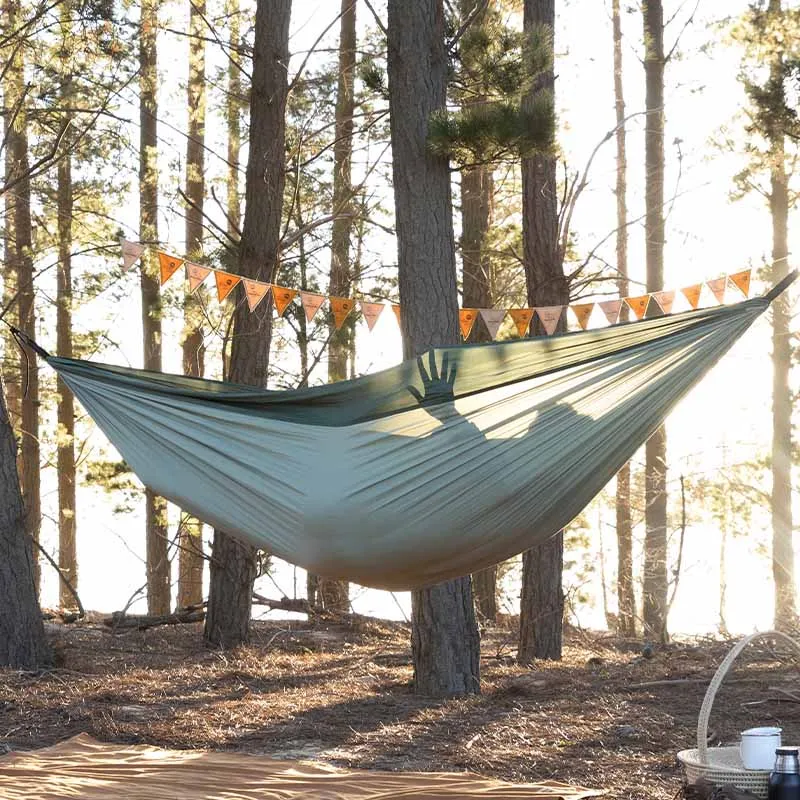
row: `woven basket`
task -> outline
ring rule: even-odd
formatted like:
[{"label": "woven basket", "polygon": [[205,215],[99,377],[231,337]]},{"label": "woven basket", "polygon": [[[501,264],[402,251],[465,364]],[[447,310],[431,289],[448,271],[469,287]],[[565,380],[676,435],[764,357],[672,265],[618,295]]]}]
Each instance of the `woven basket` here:
[{"label": "woven basket", "polygon": [[717,786],[729,784],[739,789],[746,790],[760,798],[767,798],[769,770],[748,770],[743,767],[738,746],[707,748],[708,721],[716,694],[731,665],[749,643],[762,638],[778,639],[784,641],[800,655],[800,645],[787,635],[777,631],[750,634],[737,643],[720,664],[707,689],[700,711],[697,728],[697,748],[680,751],[676,756],[683,765],[688,783],[695,783],[701,778]]}]

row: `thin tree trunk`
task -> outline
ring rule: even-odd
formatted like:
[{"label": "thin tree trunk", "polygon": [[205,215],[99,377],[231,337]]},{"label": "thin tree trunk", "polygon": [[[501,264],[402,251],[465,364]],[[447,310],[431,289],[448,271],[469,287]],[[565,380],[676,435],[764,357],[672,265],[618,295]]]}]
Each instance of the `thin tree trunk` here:
[{"label": "thin tree trunk", "polygon": [[[76,543],[76,475],[74,437],[74,397],[59,375],[57,379],[58,405],[57,411],[58,429],[57,470],[59,513],[59,570],[74,590],[78,592],[78,577]],[[67,154],[58,162],[57,187],[57,205],[59,261],[57,277],[57,352],[60,357],[73,358],[72,327],[72,282],[71,267],[73,192],[71,155]],[[66,39],[71,36],[71,3],[65,2],[61,5],[62,35]],[[59,601],[62,608],[74,607],[75,598],[67,583],[62,580],[59,586]],[[62,78],[61,96],[65,107],[70,107],[72,92],[72,75],[68,72]],[[65,122],[69,121],[70,115],[67,111]]]},{"label": "thin tree trunk", "polygon": [[[202,255],[204,197],[205,193],[204,168],[206,102],[205,77],[205,0],[190,0],[189,21],[189,77],[187,91],[188,123],[186,162],[186,190],[187,202],[185,226],[185,248],[188,259],[199,259]],[[198,519],[183,514],[179,536],[179,550],[178,607],[185,608],[203,602],[203,525]],[[184,324],[182,350],[184,375],[203,377],[205,351],[202,321],[202,309],[197,294],[187,292],[184,297]]]},{"label": "thin tree trunk", "polygon": [[[13,165],[14,175],[22,178],[13,189],[15,248],[18,284],[19,328],[32,338],[36,339],[35,297],[31,210],[31,188],[29,176],[28,129],[25,94],[24,61],[21,46],[17,51],[17,62],[14,66],[14,97],[18,99],[15,120],[6,143]],[[20,372],[24,388],[21,397],[20,451],[22,496],[24,501],[26,530],[36,546],[39,542],[41,522],[39,419],[39,376],[37,360],[29,358],[27,353],[19,353]],[[13,2],[8,5],[9,28],[15,29],[20,20],[20,3]],[[38,550],[34,548],[34,581],[37,593],[40,589],[40,576]]]},{"label": "thin tree trunk", "polygon": [[[612,14],[614,69],[614,87],[616,122],[616,194],[617,216],[616,253],[618,277],[617,284],[620,298],[629,296],[627,205],[627,167],[625,109],[623,89],[623,60],[620,0],[612,0]],[[616,524],[618,557],[617,564],[617,596],[618,610],[617,631],[620,635],[631,637],[635,635],[636,610],[633,577],[633,552],[631,506],[631,465],[628,461],[617,474],[616,493]],[[622,321],[628,321],[628,307],[623,304]]]},{"label": "thin tree trunk", "polygon": [[[529,306],[568,304],[569,288],[563,272],[563,264],[558,242],[558,211],[556,161],[553,156],[536,155],[522,160],[523,218],[523,249]],[[537,658],[556,660],[561,659],[564,600],[562,585],[563,561],[563,530],[546,541],[523,553],[523,561],[518,662],[526,665]],[[552,32],[555,24],[555,0],[524,0],[524,31],[531,31],[536,25],[547,25]],[[543,77],[538,88],[554,90],[554,76],[552,69]],[[533,335],[545,335],[538,318],[533,326]]]},{"label": "thin tree trunk", "polygon": [[[158,24],[158,0],[141,0],[140,58],[140,162],[139,166],[140,218],[140,241],[155,245],[158,241],[157,89],[158,85],[156,40]],[[170,564],[168,559],[167,514],[166,501],[146,488],[146,561],[148,610],[150,614],[164,614],[170,611]],[[144,369],[161,371],[162,311],[158,273],[150,248],[144,250],[141,260],[141,293]]]},{"label": "thin tree trunk", "polygon": [[226,185],[227,199],[228,233],[234,238],[238,238],[241,224],[239,189],[240,152],[241,146],[240,117],[242,102],[241,70],[239,65],[242,59],[240,53],[241,38],[240,33],[240,15],[239,0],[226,0],[226,14],[229,25],[229,45],[228,80],[226,110],[227,134],[227,155],[228,169]]},{"label": "thin tree trunk", "polygon": [[[338,85],[335,115],[333,188],[332,211],[335,216],[332,226],[329,295],[346,297],[352,294],[353,278],[350,260],[350,239],[353,225],[352,216],[352,195],[351,168],[353,141],[353,116],[355,107],[354,82],[356,63],[356,0],[341,0]],[[331,315],[331,335],[328,354],[328,382],[347,380],[349,362],[355,350],[355,318],[352,314],[337,332]],[[349,612],[349,583],[345,580],[335,580],[319,576],[317,582],[317,602],[321,607],[338,612]]]},{"label": "thin tree trunk", "polygon": [[[410,5],[402,0],[388,0],[388,76],[400,300],[403,307],[402,326],[405,358],[415,357],[432,347],[455,344],[460,341],[449,168],[447,159],[432,154],[426,146],[428,125],[432,113],[445,108],[448,63],[444,40],[444,13],[441,0],[421,0]],[[479,635],[475,617],[469,576],[412,593],[412,648],[415,690],[419,694],[442,696],[476,693],[480,690]]]},{"label": "thin tree trunk", "polygon": [[[271,283],[277,268],[284,185],[285,109],[288,90],[287,66],[289,58],[288,42],[291,0],[258,0],[256,9],[250,108],[250,143],[245,186],[245,217],[239,251],[239,273],[245,277]],[[205,639],[212,645],[228,647],[246,642],[248,638],[252,591],[255,574],[255,548],[238,540],[221,530],[215,530]],[[245,302],[238,302],[234,314],[229,380],[249,385],[266,386],[271,336],[272,302],[269,296],[252,313]]]},{"label": "thin tree trunk", "polygon": [[[773,418],[771,507],[773,534],[773,548],[772,561],[775,599],[774,610],[774,628],[782,630],[793,629],[797,624],[796,599],[794,577],[794,563],[791,476],[792,446],[792,396],[789,382],[792,358],[790,325],[791,319],[788,299],[785,292],[772,303],[772,350],[773,372],[772,413]],[[778,123],[768,133],[771,166],[769,199],[772,222],[772,280],[775,284],[788,273],[788,220],[790,204],[788,180],[785,163],[785,141],[783,127]],[[770,67],[770,80],[776,85],[783,85],[783,52],[779,50],[772,57]],[[782,0],[770,0],[768,10],[773,16],[782,13]]]},{"label": "thin tree trunk", "polygon": [[16,465],[16,440],[7,416],[3,389],[0,382],[0,666],[31,669],[48,665],[52,658],[47,642],[33,578],[34,566],[31,541],[26,534],[23,504]]},{"label": "thin tree trunk", "polygon": [[[646,0],[642,7],[645,49],[646,98],[645,163],[646,172],[645,217],[647,292],[654,292],[663,289],[663,264],[665,229],[663,209],[664,197],[664,72],[665,66],[663,12],[661,0]],[[645,637],[653,641],[668,642],[667,615],[667,495],[666,491],[667,451],[666,427],[662,425],[649,439],[645,447],[645,527],[643,586],[643,620]]]}]

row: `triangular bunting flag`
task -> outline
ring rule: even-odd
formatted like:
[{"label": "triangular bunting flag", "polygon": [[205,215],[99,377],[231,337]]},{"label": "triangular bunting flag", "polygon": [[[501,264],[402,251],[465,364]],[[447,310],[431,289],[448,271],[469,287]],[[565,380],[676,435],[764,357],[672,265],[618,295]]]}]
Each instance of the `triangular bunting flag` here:
[{"label": "triangular bunting flag", "polygon": [[242,281],[245,291],[249,308],[252,313],[266,296],[270,288],[270,284],[243,278]]},{"label": "triangular bunting flag", "polygon": [[564,305],[555,306],[537,307],[535,310],[539,317],[547,334],[551,335],[555,332],[562,315]]},{"label": "triangular bunting flag", "polygon": [[527,334],[527,332],[534,314],[533,309],[527,308],[513,308],[508,310],[508,312],[515,324],[519,336],[524,338]]},{"label": "triangular bunting flag", "polygon": [[283,316],[286,309],[297,294],[296,290],[291,289],[284,287],[273,285],[272,290],[275,306],[279,317]]},{"label": "triangular bunting flag", "polygon": [[622,305],[622,299],[613,299],[615,300],[602,301],[598,303],[599,306],[608,320],[609,324],[613,325],[617,323]]},{"label": "triangular bunting flag", "polygon": [[121,250],[123,261],[123,267],[125,271],[129,270],[141,256],[145,249],[144,245],[123,239],[120,239]]},{"label": "triangular bunting flag", "polygon": [[663,291],[655,292],[651,295],[661,309],[663,313],[667,315],[671,313],[675,297],[675,293],[674,289],[669,291]]},{"label": "triangular bunting flag", "polygon": [[337,331],[340,329],[348,316],[354,308],[354,302],[351,298],[335,297],[329,298],[334,318],[334,324]]},{"label": "triangular bunting flag", "polygon": [[401,326],[401,306],[397,304],[393,304],[391,306],[396,318],[398,326]]},{"label": "triangular bunting flag", "polygon": [[185,262],[179,258],[158,250],[158,254],[160,269],[160,284],[163,286]]},{"label": "triangular bunting flag", "polygon": [[462,335],[465,340],[468,338],[476,320],[477,316],[477,309],[466,308],[468,309],[459,309],[459,322]]},{"label": "triangular bunting flag", "polygon": [[375,324],[385,307],[384,303],[376,303],[361,301],[359,301],[359,306],[370,331],[372,331]]},{"label": "triangular bunting flag", "polygon": [[719,304],[723,304],[724,300],[725,290],[727,282],[727,277],[725,276],[707,281],[706,284],[712,292]]},{"label": "triangular bunting flag", "polygon": [[593,303],[587,303],[585,304],[577,304],[569,306],[576,318],[582,330],[586,330],[588,325],[589,319],[594,308],[595,304]]},{"label": "triangular bunting flag", "polygon": [[229,295],[232,290],[241,280],[239,276],[222,271],[216,270],[214,272],[219,302],[221,302]]},{"label": "triangular bunting flag", "polygon": [[210,273],[212,269],[190,262],[186,262],[186,272],[189,284],[190,293],[194,293]]},{"label": "triangular bunting flag", "polygon": [[749,297],[750,284],[752,271],[749,269],[729,275],[730,280],[743,294],[745,298]]},{"label": "triangular bunting flag", "polygon": [[494,340],[506,315],[506,309],[494,309],[480,308],[479,312],[484,322],[492,340]]},{"label": "triangular bunting flag", "polygon": [[682,288],[681,291],[688,301],[692,309],[697,309],[700,296],[702,289],[702,284],[697,284],[688,287]]},{"label": "triangular bunting flag", "polygon": [[647,295],[624,298],[625,302],[631,309],[639,320],[644,318],[650,299],[650,294]]},{"label": "triangular bunting flag", "polygon": [[312,321],[325,299],[323,295],[301,291],[300,294],[302,304],[305,311],[306,318],[306,322],[309,323]]}]

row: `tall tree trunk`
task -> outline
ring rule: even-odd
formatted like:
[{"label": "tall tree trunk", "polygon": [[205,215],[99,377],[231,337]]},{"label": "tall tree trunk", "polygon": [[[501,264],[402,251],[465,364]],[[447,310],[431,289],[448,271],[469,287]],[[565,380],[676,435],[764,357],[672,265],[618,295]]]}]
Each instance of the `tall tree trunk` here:
[{"label": "tall tree trunk", "polygon": [[242,104],[240,15],[239,0],[226,0],[226,14],[229,26],[229,46],[228,79],[226,106],[227,140],[227,157],[228,169],[226,185],[227,201],[228,232],[233,238],[238,238],[241,224],[239,186],[240,152],[241,145],[240,118]]},{"label": "tall tree trunk", "polygon": [[[665,227],[663,210],[664,198],[664,69],[665,65],[663,11],[661,0],[645,0],[642,7],[645,49],[646,103],[645,155],[646,182],[645,201],[645,224],[647,291],[654,292],[663,289],[663,266]],[[668,639],[667,618],[667,495],[666,491],[667,451],[666,427],[662,425],[648,440],[645,447],[645,531],[643,585],[643,620],[645,638],[665,643]]]},{"label": "tall tree trunk", "polygon": [[[486,237],[492,222],[494,186],[492,167],[486,163],[462,168],[460,188],[461,212],[462,304],[466,308],[491,308],[494,304],[491,265],[486,246]],[[497,615],[497,565],[492,565],[472,575],[473,589],[476,610],[482,619],[494,621]],[[482,319],[477,319],[470,335],[470,342],[484,342],[492,340]],[[466,21],[475,10],[476,0],[461,0],[459,6],[460,18]],[[487,98],[480,96],[462,101],[464,106],[485,104]],[[475,65],[469,62],[469,52],[463,52],[464,66],[467,70],[475,70]],[[485,11],[472,21],[473,26],[481,25],[484,20]]]},{"label": "tall tree trunk", "polygon": [[[617,217],[616,254],[618,277],[617,284],[620,298],[629,295],[627,212],[627,167],[625,109],[623,89],[623,60],[620,0],[612,0],[612,14],[614,69],[614,87],[616,122],[616,195]],[[617,596],[618,610],[617,633],[623,636],[633,637],[635,633],[636,613],[633,577],[633,561],[631,503],[631,465],[628,461],[617,474],[616,495],[616,525],[618,558],[617,563]],[[627,321],[629,308],[623,303],[622,321]]]},{"label": "tall tree trunk", "polygon": [[[205,195],[204,168],[206,103],[205,74],[205,24],[206,7],[205,0],[190,0],[189,19],[189,75],[187,91],[188,125],[186,160],[186,195],[185,244],[186,254],[189,259],[199,259],[202,255],[204,193]],[[203,602],[203,524],[197,519],[187,514],[182,516],[179,538],[179,572],[177,605],[183,608]],[[182,350],[184,375],[199,377],[203,376],[205,353],[201,305],[197,294],[187,292],[184,297],[184,322]]]},{"label": "tall tree trunk", "polygon": [[[57,381],[58,403],[57,414],[58,428],[57,470],[59,513],[59,569],[74,590],[78,590],[78,579],[76,545],[76,473],[74,439],[74,397],[59,375]],[[57,205],[59,261],[57,277],[57,352],[60,357],[73,358],[72,327],[72,284],[71,267],[73,192],[71,154],[66,153],[58,163],[57,186]],[[71,37],[71,2],[64,2],[61,7],[62,35],[65,42]],[[61,95],[64,108],[70,108],[72,93],[72,73],[67,71],[62,77]],[[59,587],[59,601],[62,608],[73,607],[75,599],[68,585],[62,580]],[[65,122],[69,122],[71,114],[66,111]]]},{"label": "tall tree trunk", "polygon": [[[792,457],[792,398],[789,381],[792,361],[790,324],[791,318],[788,299],[785,292],[772,303],[772,347],[773,371],[772,414],[773,418],[771,507],[773,534],[772,562],[775,598],[774,609],[774,628],[782,630],[792,629],[797,623],[796,600],[794,577],[794,553],[792,539],[791,461]],[[768,132],[770,151],[770,208],[772,220],[772,280],[775,284],[788,273],[788,218],[790,205],[788,179],[785,162],[785,133],[779,121]],[[772,55],[770,66],[770,81],[776,86],[782,86],[784,77],[783,52],[779,50]],[[779,15],[782,11],[782,0],[770,0],[768,10],[771,15]],[[781,101],[785,106],[786,98],[782,95]]]},{"label": "tall tree trunk", "polygon": [[[156,40],[158,24],[158,0],[141,0],[140,56],[140,161],[139,165],[140,223],[140,241],[150,244],[158,244],[158,183],[157,92],[158,82]],[[152,615],[169,613],[170,608],[170,564],[168,559],[167,514],[166,501],[146,488],[146,562],[148,610]],[[161,371],[162,321],[162,308],[157,265],[154,260],[152,250],[147,248],[141,257],[141,292],[144,369]]]},{"label": "tall tree trunk", "polygon": [[[334,158],[332,211],[335,216],[332,225],[329,295],[344,297],[351,296],[353,277],[350,261],[350,240],[353,223],[351,214],[352,204],[351,166],[353,142],[353,116],[355,107],[354,82],[356,63],[356,0],[341,0],[338,85],[335,114]],[[332,317],[330,322],[331,334],[328,355],[328,382],[347,380],[349,362],[355,350],[354,316],[352,314],[337,332]],[[335,580],[319,576],[316,584],[317,604],[333,611],[345,612],[349,610],[349,583],[345,580]]]},{"label": "tall tree trunk", "polygon": [[[536,155],[522,160],[523,219],[523,248],[529,306],[557,305],[569,303],[569,288],[563,272],[563,260],[558,241],[558,211],[556,161],[553,156]],[[561,659],[564,600],[562,585],[563,563],[563,530],[543,543],[523,553],[523,563],[518,654],[518,663],[527,664],[537,658],[556,660]],[[555,0],[524,0],[524,31],[531,31],[535,26],[546,25],[553,31],[555,23]],[[554,90],[554,74],[551,66],[536,88]],[[533,335],[545,335],[538,318],[533,327]]]},{"label": "tall tree trunk", "polygon": [[[258,0],[256,8],[250,107],[250,143],[246,176],[244,225],[239,250],[239,273],[247,278],[271,282],[277,270],[284,184],[285,110],[288,88],[287,64],[289,59],[288,42],[291,0]],[[255,548],[220,530],[215,530],[211,566],[211,581],[204,637],[212,645],[228,647],[246,642],[248,638],[252,591],[255,574]],[[265,387],[267,380],[271,336],[272,304],[270,296],[251,313],[245,301],[237,303],[234,315],[229,381]]]},{"label": "tall tree trunk", "polygon": [[[15,117],[6,142],[15,178],[21,178],[13,190],[15,262],[17,266],[19,326],[31,339],[36,339],[34,268],[32,247],[31,188],[29,174],[27,103],[24,70],[23,48],[19,47],[16,52],[12,79],[14,83]],[[20,353],[20,371],[24,389],[21,396],[20,452],[22,496],[24,501],[26,530],[33,541],[38,546],[41,524],[39,424],[39,373],[36,359],[29,359],[27,353]],[[8,27],[13,31],[21,23],[20,4],[15,1],[7,4]],[[33,573],[37,594],[40,588],[40,576],[38,550],[34,546]]]},{"label": "tall tree trunk", "polygon": [[[426,145],[430,114],[445,107],[448,63],[444,40],[444,14],[441,0],[420,0],[410,5],[402,0],[388,0],[388,76],[400,300],[403,307],[402,326],[405,358],[415,357],[432,347],[456,344],[459,340],[459,326],[449,167],[447,159],[431,154]],[[464,577],[412,593],[412,645],[415,691],[419,694],[442,696],[476,693],[480,690],[478,627],[475,620],[470,577]]]},{"label": "tall tree trunk", "polygon": [[51,653],[45,637],[43,622],[33,578],[34,566],[31,540],[26,534],[25,517],[16,464],[16,443],[13,431],[8,421],[3,389],[0,383],[0,666],[30,669],[47,665],[51,660]]}]

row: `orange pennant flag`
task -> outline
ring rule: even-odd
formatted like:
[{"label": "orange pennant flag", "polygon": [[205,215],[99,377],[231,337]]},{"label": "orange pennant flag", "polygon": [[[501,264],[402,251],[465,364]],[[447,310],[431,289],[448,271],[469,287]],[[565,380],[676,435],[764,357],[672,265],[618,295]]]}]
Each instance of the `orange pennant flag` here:
[{"label": "orange pennant flag", "polygon": [[300,294],[301,298],[301,302],[305,311],[307,324],[312,321],[325,299],[323,295],[301,291]]},{"label": "orange pennant flag", "polygon": [[285,311],[296,295],[297,291],[289,288],[272,285],[272,292],[277,312],[279,317],[283,316]]},{"label": "orange pennant flag", "polygon": [[141,243],[129,241],[124,239],[120,239],[123,262],[123,269],[126,271],[130,269],[136,261],[140,258],[144,251],[145,247]]},{"label": "orange pennant flag", "polygon": [[471,308],[459,309],[459,322],[462,335],[465,340],[468,338],[476,320],[477,316],[477,310]]},{"label": "orange pennant flag", "polygon": [[398,326],[401,326],[401,306],[397,304],[393,304],[391,306],[396,318]]},{"label": "orange pennant flag", "polygon": [[190,262],[186,262],[186,272],[189,284],[190,293],[194,293],[210,273],[212,269]]},{"label": "orange pennant flag", "polygon": [[540,319],[547,334],[551,335],[555,332],[561,318],[564,306],[559,305],[555,306],[538,307],[535,309]]},{"label": "orange pennant flag", "polygon": [[702,288],[702,283],[680,289],[688,301],[692,309],[697,309]]},{"label": "orange pennant flag", "polygon": [[361,301],[359,301],[359,306],[362,314],[367,324],[370,331],[372,331],[374,326],[386,306],[382,303],[376,303]]},{"label": "orange pennant flag", "polygon": [[569,306],[576,318],[582,330],[586,330],[587,328],[590,317],[595,305],[594,303],[589,303],[585,304],[577,304]]},{"label": "orange pennant flag", "polygon": [[221,302],[229,295],[232,290],[240,281],[240,277],[223,271],[216,270],[214,271],[219,303]]},{"label": "orange pennant flag", "polygon": [[652,296],[664,314],[669,314],[671,313],[675,297],[675,293],[674,289],[669,291],[664,291],[654,292]]},{"label": "orange pennant flag", "polygon": [[729,277],[731,282],[742,292],[745,298],[749,297],[750,284],[751,280],[752,270],[745,270],[730,275]]},{"label": "orange pennant flag", "polygon": [[185,262],[181,259],[158,250],[158,254],[160,269],[160,284],[163,286]]},{"label": "orange pennant flag", "polygon": [[613,325],[617,323],[622,305],[622,299],[613,299],[615,300],[602,301],[598,303],[599,306],[608,320],[609,324]]},{"label": "orange pennant flag", "polygon": [[329,298],[334,318],[334,324],[337,331],[340,330],[346,319],[354,308],[354,302],[351,298],[337,297],[331,297]]},{"label": "orange pennant flag", "polygon": [[641,296],[624,298],[625,302],[631,309],[639,320],[643,319],[649,303],[650,294]]},{"label": "orange pennant flag", "polygon": [[534,310],[530,308],[513,308],[508,310],[508,312],[515,324],[519,337],[525,337],[526,335],[534,314]]},{"label": "orange pennant flag", "polygon": [[479,312],[482,318],[492,340],[496,338],[499,329],[506,315],[506,309],[494,309],[480,308]]},{"label": "orange pennant flag", "polygon": [[252,313],[256,308],[266,296],[270,288],[270,284],[243,278],[242,282],[244,286],[249,308]]},{"label": "orange pennant flag", "polygon": [[727,277],[725,276],[707,281],[706,284],[712,292],[719,304],[723,304],[724,300],[725,290],[727,282]]}]

